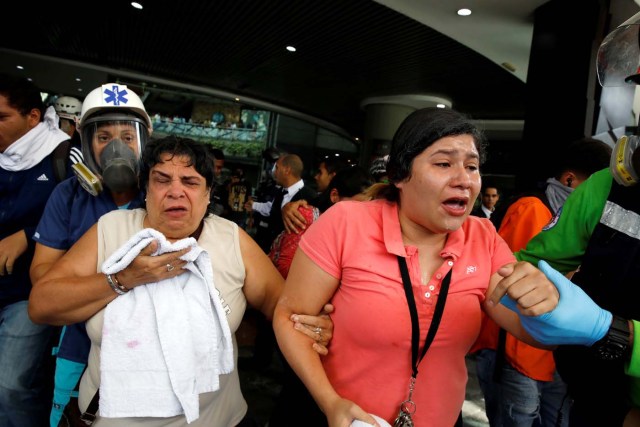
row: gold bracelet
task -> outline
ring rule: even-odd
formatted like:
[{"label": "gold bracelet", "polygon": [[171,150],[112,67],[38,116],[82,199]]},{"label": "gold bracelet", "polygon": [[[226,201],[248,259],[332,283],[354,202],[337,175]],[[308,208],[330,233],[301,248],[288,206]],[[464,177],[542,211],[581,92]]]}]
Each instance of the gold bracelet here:
[{"label": "gold bracelet", "polygon": [[131,289],[120,283],[117,277],[117,273],[115,273],[112,275],[113,281],[114,281],[116,286],[125,293],[130,291]]},{"label": "gold bracelet", "polygon": [[121,291],[120,287],[115,284],[110,274],[106,274],[106,278],[109,285],[118,295],[123,295],[127,292],[122,290]]}]

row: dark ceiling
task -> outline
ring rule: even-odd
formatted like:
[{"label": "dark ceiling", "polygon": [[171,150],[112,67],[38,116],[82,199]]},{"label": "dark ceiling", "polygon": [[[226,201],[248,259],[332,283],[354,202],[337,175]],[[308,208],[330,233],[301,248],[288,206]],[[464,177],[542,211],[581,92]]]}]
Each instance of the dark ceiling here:
[{"label": "dark ceiling", "polygon": [[[214,88],[276,104],[317,117],[341,127],[353,136],[362,135],[364,115],[359,103],[367,97],[406,94],[427,94],[450,99],[454,108],[480,120],[523,120],[525,108],[525,83],[483,56],[436,31],[371,0],[311,1],[278,0],[146,1],[142,11],[133,9],[127,0],[103,2],[76,1],[35,3],[19,1],[5,5],[5,22],[0,28],[0,47],[129,71],[188,84]],[[51,68],[45,81],[34,81],[44,90],[59,92],[67,89],[52,86],[61,78],[72,78]],[[291,53],[284,50],[287,45],[296,46],[297,52]]]}]

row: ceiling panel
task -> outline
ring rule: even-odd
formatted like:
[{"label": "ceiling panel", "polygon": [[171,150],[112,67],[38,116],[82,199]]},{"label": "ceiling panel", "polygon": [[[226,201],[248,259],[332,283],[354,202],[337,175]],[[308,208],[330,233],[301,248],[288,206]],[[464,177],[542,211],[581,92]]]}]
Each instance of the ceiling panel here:
[{"label": "ceiling panel", "polygon": [[[364,115],[359,103],[367,97],[405,94],[428,94],[451,99],[454,108],[482,120],[523,120],[525,84],[510,73],[469,48],[434,30],[371,0],[319,1],[272,0],[268,1],[228,0],[202,1],[147,1],[143,11],[133,9],[127,1],[100,1],[49,3],[39,6],[26,2],[11,2],[9,16],[25,16],[17,32],[9,26],[0,27],[0,47],[88,63],[226,91],[272,103],[315,116],[341,127],[353,135],[362,135]],[[61,82],[73,77],[68,69],[59,70],[48,64],[45,75],[34,81],[46,90],[66,91]],[[7,63],[8,55],[1,55],[0,70],[13,70],[14,65]],[[298,50],[294,54],[285,50],[286,45],[294,45]]]}]

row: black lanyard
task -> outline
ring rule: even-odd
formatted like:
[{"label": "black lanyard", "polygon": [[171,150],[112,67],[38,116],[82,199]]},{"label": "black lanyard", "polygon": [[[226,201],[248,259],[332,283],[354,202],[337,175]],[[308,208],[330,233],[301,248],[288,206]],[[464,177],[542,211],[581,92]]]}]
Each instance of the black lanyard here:
[{"label": "black lanyard", "polygon": [[419,326],[418,315],[410,278],[405,258],[400,256],[397,256],[405,292],[407,299],[411,318],[412,328],[412,377],[415,379],[418,373],[418,364],[425,355],[433,340],[438,329],[444,308],[447,296],[452,273],[452,268],[447,274],[443,280],[431,323],[422,352],[418,360],[420,331]]}]

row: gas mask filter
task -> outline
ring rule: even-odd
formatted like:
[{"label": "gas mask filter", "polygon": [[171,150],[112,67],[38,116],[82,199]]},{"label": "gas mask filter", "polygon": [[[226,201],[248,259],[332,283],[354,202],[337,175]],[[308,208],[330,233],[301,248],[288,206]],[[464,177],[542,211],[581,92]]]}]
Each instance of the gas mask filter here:
[{"label": "gas mask filter", "polygon": [[79,162],[72,166],[73,171],[82,187],[92,195],[96,196],[103,191],[103,184],[114,192],[123,192],[131,189],[136,188],[138,167],[135,153],[125,144],[119,139],[114,139],[108,143],[100,155],[100,164],[103,165],[102,170],[102,181],[84,164]]},{"label": "gas mask filter", "polygon": [[123,192],[131,189],[137,187],[137,176],[138,168],[136,154],[126,144],[119,139],[114,139],[108,143],[100,155],[100,163],[102,166],[102,176],[104,184],[114,192]]},{"label": "gas mask filter", "polygon": [[93,196],[97,196],[103,189],[102,184],[99,178],[82,162],[79,162],[72,165],[72,169],[77,178],[78,181],[83,188]]},{"label": "gas mask filter", "polygon": [[638,171],[640,171],[640,150],[637,149],[640,145],[640,136],[635,135],[629,136],[625,135],[618,139],[613,150],[610,163],[610,170],[615,181],[619,184],[625,186],[631,186],[636,185],[639,181]]}]

